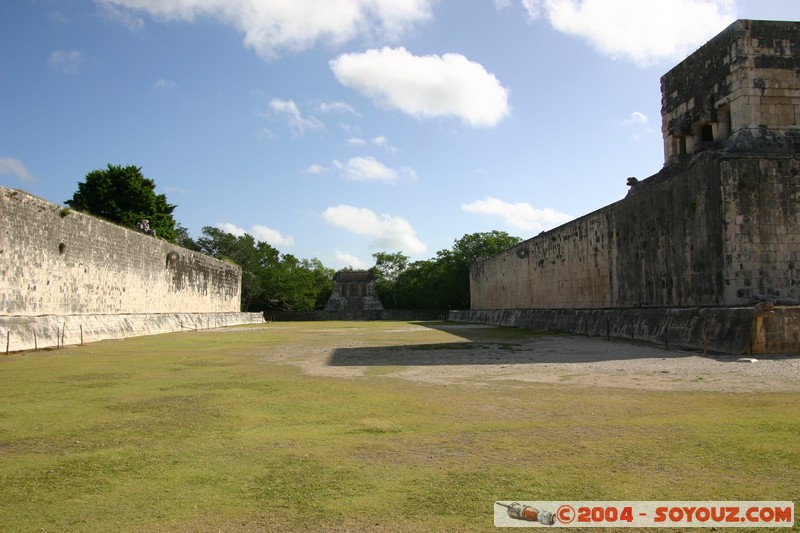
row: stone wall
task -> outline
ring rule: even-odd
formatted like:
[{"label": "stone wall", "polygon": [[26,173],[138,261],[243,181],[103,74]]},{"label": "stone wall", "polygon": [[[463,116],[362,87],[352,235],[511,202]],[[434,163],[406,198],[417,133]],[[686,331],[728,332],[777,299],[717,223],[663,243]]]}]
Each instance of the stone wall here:
[{"label": "stone wall", "polygon": [[580,218],[560,227],[523,242],[491,258],[476,262],[471,267],[470,277],[471,305],[473,309],[550,307],[604,307],[611,304],[609,287],[611,282],[610,258],[610,223],[608,210],[601,210]]},{"label": "stone wall", "polygon": [[0,351],[10,352],[77,345],[103,340],[149,335],[180,331],[194,331],[246,324],[262,323],[264,319],[261,313],[222,312],[218,313],[172,313],[98,314],[23,316],[0,316],[0,340],[2,344]]},{"label": "stone wall", "polygon": [[263,321],[262,314],[240,313],[241,271],[239,267],[168,243],[163,241],[48,202],[21,191],[0,187],[0,340],[7,352],[59,346],[113,338],[259,322]]},{"label": "stone wall", "polygon": [[23,192],[0,187],[0,315],[48,315],[185,312],[193,313],[238,312],[240,308],[241,271],[238,266],[206,256],[72,210],[66,209]]},{"label": "stone wall", "polygon": [[514,309],[630,307],[745,306],[766,300],[793,306],[800,300],[800,189],[800,159],[791,156],[769,157],[736,155],[717,151],[705,152],[684,163],[669,166],[654,177],[638,182],[624,199],[524,242],[498,255],[475,263],[471,269],[471,309]]},{"label": "stone wall", "polygon": [[753,158],[724,160],[721,166],[721,193],[724,248],[725,296],[723,300],[726,304],[767,300],[789,305],[798,305],[800,298],[800,158],[765,158]]},{"label": "stone wall", "polygon": [[610,206],[610,231],[614,237],[610,242],[609,254],[613,278],[609,287],[611,305],[615,307],[650,306],[697,306],[746,304],[749,300],[724,302],[725,281],[723,274],[724,259],[723,234],[725,230],[720,199],[720,160],[706,153],[688,164],[666,170],[633,186],[625,199]]}]

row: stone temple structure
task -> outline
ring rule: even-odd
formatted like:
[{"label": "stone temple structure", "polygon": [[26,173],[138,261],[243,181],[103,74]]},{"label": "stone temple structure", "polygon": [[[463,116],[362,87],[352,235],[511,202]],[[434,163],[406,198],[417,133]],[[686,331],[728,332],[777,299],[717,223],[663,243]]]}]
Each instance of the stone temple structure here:
[{"label": "stone temple structure", "polygon": [[800,202],[800,22],[738,20],[662,77],[662,132],[666,162],[660,172],[644,180],[627,179],[631,189],[624,199],[525,241],[507,251],[473,264],[471,271],[471,310],[451,313],[451,319],[466,320],[632,338],[688,347],[702,347],[730,352],[772,353],[800,351]]},{"label": "stone temple structure", "polygon": [[361,270],[357,271],[341,270],[336,273],[333,279],[334,283],[333,292],[325,307],[325,311],[378,311],[383,310],[383,306],[375,291],[374,278],[369,272]]}]

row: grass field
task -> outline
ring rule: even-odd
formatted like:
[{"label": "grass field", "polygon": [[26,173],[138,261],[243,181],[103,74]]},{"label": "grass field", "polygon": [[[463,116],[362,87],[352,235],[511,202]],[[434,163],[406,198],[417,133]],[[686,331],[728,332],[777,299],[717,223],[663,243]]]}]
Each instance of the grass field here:
[{"label": "grass field", "polygon": [[[0,356],[0,530],[5,531],[478,531],[493,530],[493,502],[497,500],[787,500],[800,501],[800,393],[746,393],[672,392],[504,382],[488,387],[467,382],[447,385],[399,379],[388,366],[371,366],[358,378],[307,376],[298,365],[269,362],[266,356],[334,349],[352,344],[348,331],[360,331],[358,346],[421,346],[417,353],[437,357],[436,343],[464,342],[454,334],[431,328],[396,336],[403,323],[326,322],[264,325],[102,342],[66,349]],[[534,333],[498,328],[484,330],[485,339],[500,343]]]}]

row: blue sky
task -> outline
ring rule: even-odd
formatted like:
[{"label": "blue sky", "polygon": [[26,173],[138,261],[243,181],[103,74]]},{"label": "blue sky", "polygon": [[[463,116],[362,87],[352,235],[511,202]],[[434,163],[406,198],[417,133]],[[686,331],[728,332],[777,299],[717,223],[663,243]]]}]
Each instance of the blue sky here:
[{"label": "blue sky", "polygon": [[737,18],[800,20],[800,2],[791,0],[12,0],[0,3],[0,183],[60,204],[69,199],[89,171],[111,164],[136,164],[177,207],[175,217],[197,238],[203,226],[216,226],[238,234],[245,232],[299,258],[317,258],[330,268],[372,266],[372,253],[401,251],[413,260],[430,258],[466,233],[496,230],[527,238],[625,197],[627,177],[647,178],[663,166],[660,108],[660,76]]}]

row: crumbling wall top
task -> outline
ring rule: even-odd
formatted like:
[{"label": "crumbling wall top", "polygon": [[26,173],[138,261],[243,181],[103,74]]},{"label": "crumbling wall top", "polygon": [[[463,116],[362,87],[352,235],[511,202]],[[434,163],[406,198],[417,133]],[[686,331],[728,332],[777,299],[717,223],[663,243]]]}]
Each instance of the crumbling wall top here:
[{"label": "crumbling wall top", "polygon": [[800,129],[797,124],[800,113],[800,22],[776,21],[738,20],[661,77],[662,103],[662,129],[666,163],[705,149],[721,149],[740,152],[800,153]]}]

